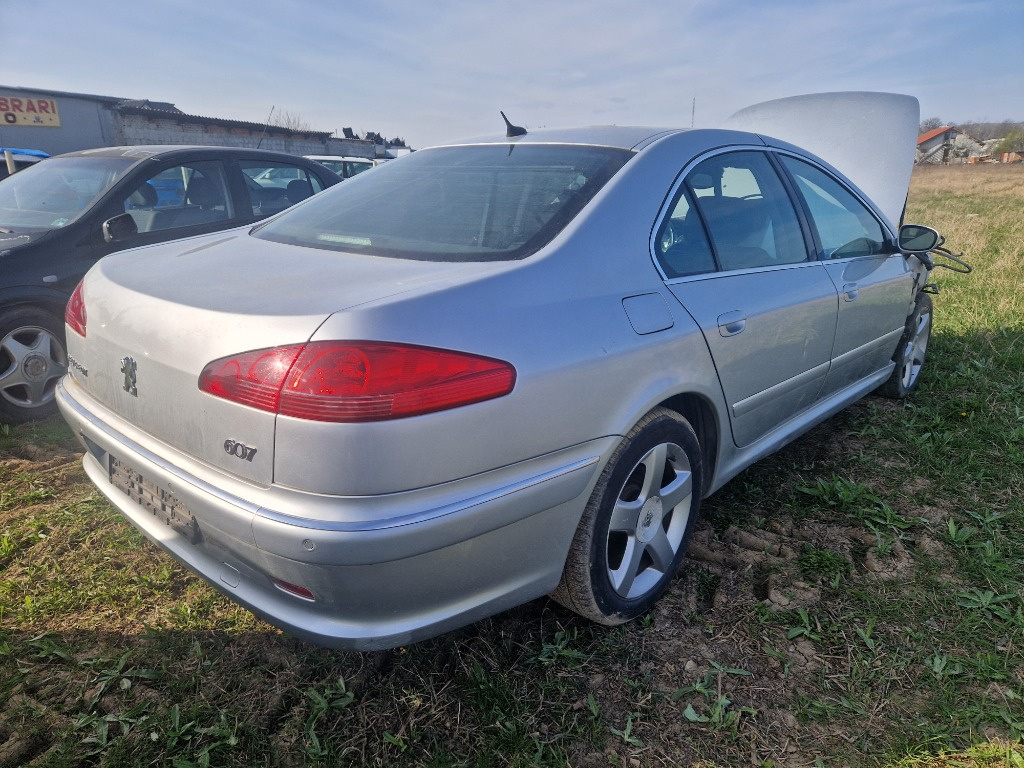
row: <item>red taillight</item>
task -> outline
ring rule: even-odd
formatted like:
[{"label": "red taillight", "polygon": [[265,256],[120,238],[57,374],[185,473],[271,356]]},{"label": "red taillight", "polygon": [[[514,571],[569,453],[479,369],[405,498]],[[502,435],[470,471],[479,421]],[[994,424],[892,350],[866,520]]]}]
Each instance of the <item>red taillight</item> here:
[{"label": "red taillight", "polygon": [[333,422],[362,422],[392,419],[445,410],[509,394],[515,384],[516,372],[511,364],[495,359],[446,350],[393,343],[360,341],[356,342],[321,342],[253,351],[211,362],[204,368],[198,384],[202,391],[259,409],[303,419]]},{"label": "red taillight", "polygon": [[86,337],[87,314],[83,296],[83,283],[80,281],[76,287],[66,307],[65,314],[65,322],[70,328],[83,337]]},{"label": "red taillight", "polygon": [[274,412],[278,410],[282,384],[297,356],[303,350],[303,345],[258,350],[214,361],[206,365],[200,376],[199,387],[201,391],[262,410]]}]

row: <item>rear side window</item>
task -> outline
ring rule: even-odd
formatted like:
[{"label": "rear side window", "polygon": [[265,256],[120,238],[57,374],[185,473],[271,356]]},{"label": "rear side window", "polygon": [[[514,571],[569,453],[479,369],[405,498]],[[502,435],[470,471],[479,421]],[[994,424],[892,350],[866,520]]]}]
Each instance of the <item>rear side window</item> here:
[{"label": "rear side window", "polygon": [[713,253],[703,225],[687,189],[684,185],[679,191],[677,198],[669,216],[661,223],[655,242],[655,252],[668,279],[716,271],[717,267]]},{"label": "rear side window", "polygon": [[380,256],[439,261],[483,261],[521,259],[549,243],[632,155],[631,151],[602,147],[523,144],[450,147],[420,151],[360,176],[358,182],[338,185],[303,206],[261,227],[254,236],[279,242]]},{"label": "rear side window", "polygon": [[262,218],[276,213],[325,189],[318,177],[303,167],[276,161],[243,161],[239,163],[249,195],[253,216]]},{"label": "rear side window", "polygon": [[315,161],[326,167],[340,176],[342,176],[344,171],[344,161],[340,160],[322,159],[318,159]]},{"label": "rear side window", "polygon": [[808,209],[819,238],[825,258],[846,258],[872,255],[886,252],[886,238],[881,224],[857,198],[836,180],[810,164],[789,156],[782,156],[782,162],[795,179],[797,187]]},{"label": "rear side window", "polygon": [[668,216],[660,226],[655,241],[655,252],[667,277],[671,278],[719,270],[728,271],[798,263],[807,260],[809,254],[793,203],[775,169],[763,152],[739,151],[715,155],[701,162],[690,171],[677,191]]},{"label": "rear side window", "polygon": [[345,161],[341,174],[346,178],[349,178],[372,168],[373,166],[372,162],[368,161],[364,162],[356,161]]},{"label": "rear side window", "polygon": [[685,184],[692,194],[710,236],[720,268],[727,271],[806,261],[808,255],[795,209],[778,175],[765,155],[758,152],[734,152],[712,157],[697,165],[687,176]]}]

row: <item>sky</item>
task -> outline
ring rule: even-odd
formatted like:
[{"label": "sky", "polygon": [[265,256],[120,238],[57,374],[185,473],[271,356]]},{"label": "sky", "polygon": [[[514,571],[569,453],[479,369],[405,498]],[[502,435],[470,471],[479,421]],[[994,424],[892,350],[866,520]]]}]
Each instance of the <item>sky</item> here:
[{"label": "sky", "polygon": [[920,99],[922,119],[935,116],[948,123],[1024,119],[1024,1],[1020,0],[575,0],[337,0],[276,0],[270,4],[225,0],[88,0],[0,0],[0,84],[173,103],[187,114],[259,122],[287,113],[319,131],[375,131],[418,148],[470,136],[503,132],[499,109],[525,128],[611,124],[710,128],[744,106],[781,97],[825,91],[884,91],[910,94]]}]

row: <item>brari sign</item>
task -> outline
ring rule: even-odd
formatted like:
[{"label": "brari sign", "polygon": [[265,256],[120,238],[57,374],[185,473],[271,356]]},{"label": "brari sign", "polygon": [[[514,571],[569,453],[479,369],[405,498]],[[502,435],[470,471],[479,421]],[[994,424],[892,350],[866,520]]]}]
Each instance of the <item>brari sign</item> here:
[{"label": "brari sign", "polygon": [[0,94],[0,125],[11,125],[45,127],[61,127],[56,99],[42,98],[30,98]]}]

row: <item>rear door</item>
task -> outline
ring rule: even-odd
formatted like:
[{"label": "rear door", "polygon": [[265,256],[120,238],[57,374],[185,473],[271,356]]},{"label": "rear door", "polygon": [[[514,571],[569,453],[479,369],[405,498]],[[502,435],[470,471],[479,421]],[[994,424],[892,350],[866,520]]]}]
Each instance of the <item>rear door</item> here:
[{"label": "rear door", "polygon": [[713,358],[729,409],[734,442],[740,446],[749,445],[818,400],[828,370],[837,321],[837,292],[821,262],[812,259],[796,210],[783,184],[765,153],[754,149],[716,154],[693,166],[675,192],[655,232],[653,247],[671,290],[701,328]]}]

